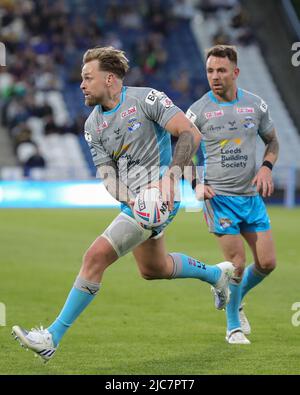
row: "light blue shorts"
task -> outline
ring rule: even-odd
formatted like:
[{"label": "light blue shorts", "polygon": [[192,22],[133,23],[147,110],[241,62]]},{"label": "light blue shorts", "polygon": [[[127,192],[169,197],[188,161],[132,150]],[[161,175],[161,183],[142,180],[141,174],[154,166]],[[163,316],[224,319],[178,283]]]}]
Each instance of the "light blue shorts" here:
[{"label": "light blue shorts", "polygon": [[217,195],[211,199],[204,200],[204,215],[210,232],[218,234],[239,234],[245,232],[258,232],[270,230],[270,220],[263,200],[260,195],[252,196],[231,196]]},{"label": "light blue shorts", "polygon": [[[180,207],[180,202],[174,202],[174,207],[168,218],[168,220],[163,224],[157,227],[152,229],[152,234],[150,238],[156,237],[158,235],[172,222],[176,215]],[[121,211],[126,214],[133,218],[134,218],[134,216],[131,209],[126,205],[122,203],[121,206]]]}]

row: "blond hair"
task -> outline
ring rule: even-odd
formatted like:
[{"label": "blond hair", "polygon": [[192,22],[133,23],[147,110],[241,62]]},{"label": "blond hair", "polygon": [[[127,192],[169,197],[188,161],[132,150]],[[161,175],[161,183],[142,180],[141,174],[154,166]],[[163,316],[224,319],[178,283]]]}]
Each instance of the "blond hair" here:
[{"label": "blond hair", "polygon": [[83,65],[93,60],[98,60],[99,64],[99,70],[111,72],[118,76],[122,80],[125,76],[125,75],[129,69],[129,61],[126,57],[124,51],[116,49],[111,46],[107,47],[97,47],[87,50],[83,56]]}]

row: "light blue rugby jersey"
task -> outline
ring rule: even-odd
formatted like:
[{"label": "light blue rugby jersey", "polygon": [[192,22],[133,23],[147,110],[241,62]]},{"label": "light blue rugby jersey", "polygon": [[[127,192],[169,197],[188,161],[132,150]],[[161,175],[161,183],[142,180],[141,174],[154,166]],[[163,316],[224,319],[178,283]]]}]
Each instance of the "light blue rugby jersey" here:
[{"label": "light blue rugby jersey", "polygon": [[172,157],[170,134],[164,129],[166,124],[174,115],[180,111],[164,93],[151,88],[137,87],[123,87],[119,104],[113,109],[109,111],[103,111],[100,105],[96,106],[85,123],[85,138],[89,146],[95,166],[104,164],[113,160],[117,165],[121,181],[130,188],[134,195],[151,182],[157,181],[171,163]]}]

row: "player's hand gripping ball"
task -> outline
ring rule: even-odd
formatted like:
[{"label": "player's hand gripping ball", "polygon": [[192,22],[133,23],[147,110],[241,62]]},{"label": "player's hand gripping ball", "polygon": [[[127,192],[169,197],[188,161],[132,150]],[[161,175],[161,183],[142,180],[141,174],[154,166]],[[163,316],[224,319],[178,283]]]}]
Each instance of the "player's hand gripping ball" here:
[{"label": "player's hand gripping ball", "polygon": [[163,201],[161,193],[159,189],[155,187],[152,188],[144,189],[136,196],[135,202],[133,208],[134,217],[139,224],[146,229],[151,229],[159,226],[165,223],[168,218],[170,213],[166,202]]}]

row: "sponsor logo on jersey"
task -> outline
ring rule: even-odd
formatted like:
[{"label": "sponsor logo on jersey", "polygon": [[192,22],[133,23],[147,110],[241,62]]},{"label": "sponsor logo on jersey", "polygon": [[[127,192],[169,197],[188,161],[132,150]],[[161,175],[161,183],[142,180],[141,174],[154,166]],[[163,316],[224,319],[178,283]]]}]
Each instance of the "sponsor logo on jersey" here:
[{"label": "sponsor logo on jersey", "polygon": [[115,136],[115,140],[118,140],[124,136],[121,134],[120,135],[121,131],[121,130],[122,129],[118,128],[113,131],[113,132]]},{"label": "sponsor logo on jersey", "polygon": [[104,129],[108,127],[108,123],[107,121],[103,121],[101,125],[100,124],[96,130],[98,133],[101,133],[103,130]]},{"label": "sponsor logo on jersey", "polygon": [[129,132],[133,132],[139,128],[142,124],[143,123],[139,122],[137,118],[134,117],[128,120],[128,130]]},{"label": "sponsor logo on jersey", "polygon": [[220,145],[222,149],[223,148],[230,143],[236,143],[234,144],[239,145],[241,144],[241,140],[240,138],[236,138],[234,139],[225,139],[220,141]]},{"label": "sponsor logo on jersey", "polygon": [[244,128],[249,129],[254,128],[256,124],[254,119],[250,116],[248,116],[242,121],[241,121],[244,127]]},{"label": "sponsor logo on jersey", "polygon": [[131,154],[125,153],[125,154],[121,156],[118,158],[119,164],[123,164],[127,166],[127,168],[138,165],[141,163],[141,159],[133,159],[133,156]]},{"label": "sponsor logo on jersey", "polygon": [[219,221],[220,226],[224,229],[225,229],[231,226],[232,224],[232,220],[231,220],[228,218],[220,218]]},{"label": "sponsor logo on jersey", "polygon": [[267,112],[268,106],[262,99],[260,106],[261,111],[265,112],[263,113]]},{"label": "sponsor logo on jersey", "polygon": [[226,128],[225,127],[224,125],[216,126],[211,125],[207,127],[206,130],[208,132],[218,132]]},{"label": "sponsor logo on jersey", "polygon": [[187,118],[190,120],[191,120],[191,122],[195,123],[195,122],[197,118],[196,114],[194,113],[189,109],[188,109],[186,113]]},{"label": "sponsor logo on jersey", "polygon": [[225,139],[220,141],[221,151],[220,149],[221,167],[224,168],[246,168],[248,160],[248,155],[242,153],[242,148],[238,146],[241,146],[242,141],[239,137],[235,139]]},{"label": "sponsor logo on jersey", "polygon": [[161,98],[161,93],[155,90],[151,90],[149,94],[147,96],[145,100],[145,102],[151,105],[155,105],[154,104],[158,97]]},{"label": "sponsor logo on jersey", "polygon": [[255,111],[253,107],[237,107],[237,113],[255,113]]},{"label": "sponsor logo on jersey", "polygon": [[121,113],[121,117],[122,119],[128,116],[135,114],[137,111],[137,110],[136,106],[133,106],[129,108]]},{"label": "sponsor logo on jersey", "polygon": [[234,120],[235,121],[230,121],[228,122],[229,126],[229,128],[227,128],[231,131],[239,129],[236,127],[237,122]]},{"label": "sponsor logo on jersey", "polygon": [[131,144],[125,144],[127,145],[123,145],[120,150],[116,151],[113,151],[112,154],[114,160],[116,160],[120,158],[120,157],[126,153],[129,148]]},{"label": "sponsor logo on jersey", "polygon": [[167,97],[166,97],[162,99],[161,98],[160,103],[167,109],[174,106],[174,105],[171,99]]},{"label": "sponsor logo on jersey", "polygon": [[222,110],[216,110],[218,111],[205,112],[205,114],[204,114],[206,119],[210,119],[214,118],[221,117],[224,115],[224,111]]}]

